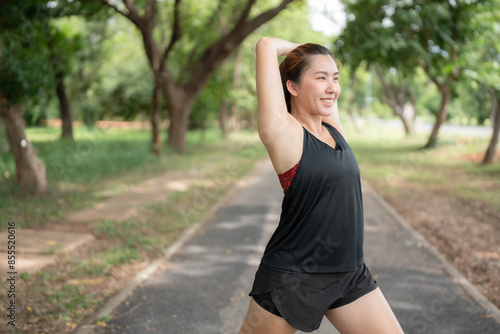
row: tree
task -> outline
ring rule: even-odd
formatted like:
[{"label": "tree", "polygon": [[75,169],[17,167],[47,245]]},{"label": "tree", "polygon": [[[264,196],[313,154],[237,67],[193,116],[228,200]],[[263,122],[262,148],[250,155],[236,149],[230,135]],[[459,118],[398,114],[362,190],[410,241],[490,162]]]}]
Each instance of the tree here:
[{"label": "tree", "polygon": [[495,156],[500,135],[500,76],[499,72],[500,64],[500,42],[497,40],[500,33],[500,13],[498,9],[500,5],[500,0],[492,0],[479,4],[477,9],[478,14],[474,22],[475,35],[472,41],[469,45],[466,59],[468,67],[465,73],[465,77],[470,80],[474,80],[487,90],[491,100],[491,116],[490,116],[493,132],[481,164],[492,164],[495,160]]},{"label": "tree", "polygon": [[[154,79],[151,120],[153,131],[153,148],[158,152],[161,146],[158,123],[161,92],[167,102],[170,121],[168,141],[169,145],[180,152],[184,152],[186,143],[185,137],[188,126],[189,115],[194,102],[220,65],[232,51],[236,49],[250,33],[274,17],[295,0],[283,0],[253,17],[250,12],[257,10],[256,0],[249,0],[243,3],[236,1],[202,2],[175,0],[175,2],[158,2],[154,0],[137,1],[125,0],[119,2],[103,0],[79,0],[83,2],[98,2],[110,8],[133,23],[141,33],[144,47]],[[165,15],[169,17],[170,37],[166,39],[164,26],[161,20]],[[178,69],[174,67],[180,63],[170,61],[176,57],[182,57],[183,63]],[[181,48],[176,48],[183,36],[185,40]],[[224,18],[228,22],[221,27],[220,18]],[[177,51],[177,56],[171,56]]]},{"label": "tree", "polygon": [[[389,75],[384,74],[382,69],[378,66],[375,66],[375,71],[382,87],[382,100],[392,109],[394,114],[400,118],[404,127],[406,135],[409,135],[413,132],[414,124],[416,117],[416,96],[413,87],[413,82],[407,77],[401,76],[394,67]],[[411,121],[405,111],[409,107],[413,112]]]},{"label": "tree", "polygon": [[59,103],[60,116],[62,121],[62,129],[61,138],[73,139],[73,119],[70,100],[69,100],[64,78],[71,72],[71,64],[75,57],[76,53],[83,49],[83,43],[82,36],[78,33],[71,32],[71,27],[67,25],[57,25],[48,21],[45,29],[50,62],[54,75],[56,95]]},{"label": "tree", "polygon": [[[215,98],[226,100],[227,107],[221,100],[220,112],[217,118],[222,119],[227,118],[227,130],[237,131],[245,128],[251,131],[256,129],[256,114],[257,104],[255,86],[255,45],[261,36],[275,36],[300,43],[312,42],[321,44],[330,47],[331,42],[330,38],[325,37],[323,33],[313,30],[308,19],[309,7],[307,2],[300,1],[295,3],[249,36],[225,62],[218,71],[218,73],[225,72],[226,79],[218,81],[218,89],[222,92]],[[202,98],[202,105],[209,102]],[[227,109],[224,117],[223,109]],[[202,95],[205,95],[205,87]]]},{"label": "tree", "polygon": [[492,102],[492,115],[491,119],[493,127],[493,133],[485,153],[482,163],[483,165],[490,164],[494,162],[498,144],[500,131],[500,88],[491,86],[490,89],[490,94]]},{"label": "tree", "polygon": [[[222,133],[223,138],[227,138],[228,128],[228,123],[230,116],[233,121],[233,126],[236,122],[238,110],[238,104],[236,99],[234,99],[235,93],[240,87],[242,68],[242,54],[241,50],[237,50],[234,55],[232,63],[231,79],[231,90],[233,96],[228,96],[230,95],[223,92],[218,96],[222,96],[219,115],[219,122]],[[221,71],[224,77],[228,76],[228,64],[225,65],[221,66]],[[220,88],[229,87],[228,83],[219,86]]]},{"label": "tree", "polygon": [[339,69],[340,73],[339,81],[342,90],[340,99],[339,100],[339,111],[345,110],[357,132],[361,132],[362,128],[357,115],[362,116],[362,112],[366,108],[368,100],[366,94],[366,80],[369,74],[360,67],[354,68],[348,64],[340,63],[342,64]]},{"label": "tree", "polygon": [[459,80],[464,66],[463,59],[465,46],[472,38],[475,32],[471,25],[471,21],[477,14],[476,6],[479,1],[470,0],[442,1],[437,2],[428,0],[402,1],[391,0],[344,0],[348,14],[348,23],[337,43],[340,49],[345,48],[344,54],[351,63],[358,64],[364,59],[370,63],[376,63],[387,69],[393,67],[410,75],[418,67],[423,69],[431,81],[435,84],[441,95],[441,100],[435,123],[427,143],[425,147],[431,147],[436,144],[439,130],[447,115],[447,105],[452,97],[455,82]]},{"label": "tree", "polygon": [[[391,35],[395,33],[392,26],[383,24],[386,14],[384,8],[388,1],[363,1],[359,2],[345,1],[346,10],[348,14],[348,24],[336,41],[339,56],[347,62],[353,73],[352,79],[355,83],[358,66],[365,65],[368,70],[376,75],[381,86],[381,100],[392,109],[395,116],[399,117],[408,136],[412,131],[416,113],[413,114],[413,120],[408,119],[404,111],[406,106],[411,106],[415,111],[415,95],[413,91],[415,87],[412,77],[415,73],[416,64],[406,62],[407,58],[390,42]],[[367,29],[366,25],[372,26],[376,32]]]},{"label": "tree", "polygon": [[41,1],[33,1],[28,3],[24,2],[0,3],[0,116],[4,123],[16,164],[16,180],[21,187],[34,190],[38,192],[44,192],[47,187],[45,165],[37,156],[36,152],[26,137],[22,103],[27,97],[36,95],[38,87],[48,85],[49,79],[48,56],[44,47],[44,34],[37,26],[45,24],[50,18],[45,4]]}]

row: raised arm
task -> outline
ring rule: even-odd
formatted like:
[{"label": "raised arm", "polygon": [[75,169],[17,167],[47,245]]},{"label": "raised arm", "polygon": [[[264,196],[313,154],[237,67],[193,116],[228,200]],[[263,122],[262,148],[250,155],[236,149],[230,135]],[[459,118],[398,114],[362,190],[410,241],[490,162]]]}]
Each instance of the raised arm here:
[{"label": "raised arm", "polygon": [[295,165],[300,158],[302,150],[302,128],[300,124],[287,110],[279,69],[278,57],[287,54],[299,45],[277,38],[270,38],[264,37],[259,40],[256,47],[256,80],[258,107],[258,118],[257,116],[259,136],[266,147],[276,172],[280,174],[286,171]]},{"label": "raised arm", "polygon": [[256,48],[256,77],[258,108],[258,120],[259,126],[269,126],[270,117],[276,116],[279,117],[284,117],[288,114],[282,87],[279,69],[278,57],[288,54],[292,50],[299,45],[277,38],[271,38],[263,37],[258,42]]}]

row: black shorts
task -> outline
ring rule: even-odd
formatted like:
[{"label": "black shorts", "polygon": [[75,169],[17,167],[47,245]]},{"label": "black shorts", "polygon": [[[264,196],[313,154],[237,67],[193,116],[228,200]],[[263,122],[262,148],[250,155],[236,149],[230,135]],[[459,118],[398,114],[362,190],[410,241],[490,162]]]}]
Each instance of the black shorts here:
[{"label": "black shorts", "polygon": [[291,325],[300,331],[309,332],[318,329],[325,313],[330,309],[341,307],[352,302],[377,288],[377,284],[365,264],[358,266],[355,271],[340,273],[305,273],[282,270],[260,264],[256,274],[252,290],[249,295],[253,297],[256,303],[268,311],[283,318]]}]

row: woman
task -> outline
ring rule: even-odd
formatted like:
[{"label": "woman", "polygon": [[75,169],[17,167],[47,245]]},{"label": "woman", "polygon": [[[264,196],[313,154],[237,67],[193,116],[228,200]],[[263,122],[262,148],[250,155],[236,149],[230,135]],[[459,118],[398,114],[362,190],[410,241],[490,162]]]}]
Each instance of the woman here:
[{"label": "woman", "polygon": [[[363,261],[363,214],[359,168],[347,141],[338,117],[337,100],[341,90],[338,81],[339,72],[332,55],[326,48],[316,44],[299,45],[277,38],[261,38],[256,47],[256,63],[259,135],[265,146],[284,190],[281,219],[267,246],[255,277],[249,309],[239,333],[289,334],[298,330],[310,332],[318,328],[324,315],[342,333],[399,333],[403,332],[391,309]],[[288,55],[279,66],[278,57],[283,55]]]}]

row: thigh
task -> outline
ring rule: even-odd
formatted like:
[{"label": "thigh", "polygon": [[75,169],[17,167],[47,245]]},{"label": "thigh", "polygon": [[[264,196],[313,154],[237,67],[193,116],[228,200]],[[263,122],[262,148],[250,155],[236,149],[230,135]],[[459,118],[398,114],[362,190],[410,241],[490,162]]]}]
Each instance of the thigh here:
[{"label": "thigh", "polygon": [[378,288],[348,304],[341,307],[329,310],[325,315],[329,320],[337,329],[342,334],[361,334],[365,333],[382,334],[397,334],[404,333],[389,305],[379,288]]},{"label": "thigh", "polygon": [[294,334],[297,330],[289,324],[286,320],[267,311],[259,305],[251,298],[248,311],[243,323],[238,333],[241,334],[267,334],[271,333],[276,334]]}]

